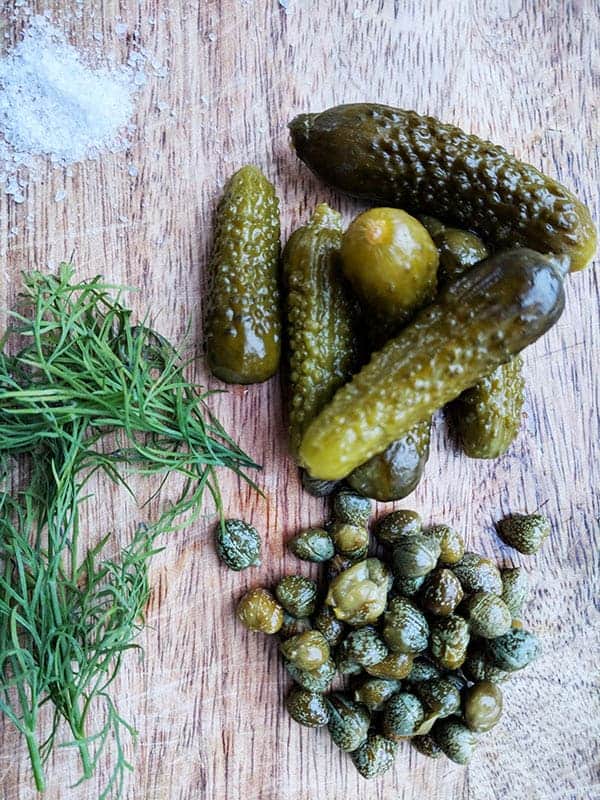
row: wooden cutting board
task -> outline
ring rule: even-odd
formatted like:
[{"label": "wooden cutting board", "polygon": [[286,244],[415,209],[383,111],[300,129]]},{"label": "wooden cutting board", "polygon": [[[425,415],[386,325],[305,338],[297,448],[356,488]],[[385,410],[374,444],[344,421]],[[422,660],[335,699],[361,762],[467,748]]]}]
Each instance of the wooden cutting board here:
[{"label": "wooden cutting board", "polygon": [[[325,504],[303,493],[286,450],[280,380],[249,388],[235,387],[211,403],[229,429],[265,468],[259,478],[265,500],[223,474],[226,513],[250,519],[265,536],[263,565],[237,575],[218,563],[212,543],[215,514],[171,537],[153,564],[143,659],[130,655],[113,690],[122,711],[140,730],[136,749],[125,743],[135,768],[124,795],[129,800],[376,800],[391,798],[421,800],[592,800],[598,797],[598,520],[600,516],[598,270],[591,269],[568,280],[566,313],[549,335],[526,352],[527,401],[522,433],[504,458],[491,463],[470,460],[455,451],[438,419],[425,479],[404,505],[418,510],[427,521],[447,521],[464,533],[469,546],[508,564],[525,564],[532,573],[534,591],[524,621],[543,637],[544,657],[506,687],[504,721],[482,741],[470,768],[426,759],[403,744],[394,770],[377,781],[365,782],[323,732],[301,729],[281,708],[290,683],[279,661],[276,640],[249,634],[233,619],[234,603],[248,587],[272,583],[285,573],[315,571],[286,553],[285,542],[297,529],[324,521]],[[360,207],[317,182],[289,148],[286,124],[295,113],[358,100],[380,101],[433,114],[501,144],[576,190],[598,219],[600,38],[597,0],[290,0],[287,13],[276,0],[114,0],[56,3],[52,4],[75,42],[83,46],[99,31],[107,49],[125,59],[134,43],[168,68],[165,78],[151,74],[139,100],[134,139],[130,152],[74,167],[70,176],[52,169],[30,190],[23,207],[0,197],[0,305],[14,301],[22,269],[50,269],[72,254],[80,276],[97,274],[141,289],[129,299],[140,313],[151,307],[158,329],[175,339],[190,329],[199,355],[213,212],[222,185],[236,168],[251,161],[262,167],[278,186],[284,235],[304,220],[317,202],[329,201],[350,219]],[[93,485],[97,497],[87,505],[89,540],[114,529],[116,541],[127,542],[136,521],[156,514],[156,503],[141,511],[104,479]],[[532,511],[542,506],[553,522],[553,538],[538,557],[521,557],[500,545],[492,523],[509,510]],[[0,723],[0,794],[3,800],[28,800],[34,797],[24,744],[6,723]],[[85,785],[69,789],[78,773],[73,754],[61,749],[49,762],[47,800],[94,800],[106,779],[108,763]],[[215,388],[224,388],[209,378],[200,359],[195,377]],[[9,42],[18,33],[3,17]],[[152,488],[139,482],[142,497]],[[21,4],[4,2],[7,12]]]}]

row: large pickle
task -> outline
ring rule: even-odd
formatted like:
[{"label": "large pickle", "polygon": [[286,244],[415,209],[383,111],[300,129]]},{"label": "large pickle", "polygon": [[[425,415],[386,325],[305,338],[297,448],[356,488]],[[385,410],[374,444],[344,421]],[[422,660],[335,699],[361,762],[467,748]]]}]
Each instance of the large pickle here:
[{"label": "large pickle", "polygon": [[564,306],[563,280],[566,261],[544,256],[524,247],[500,253],[481,263],[442,290],[436,301],[421,311],[412,323],[386,345],[350,382],[343,386],[307,429],[300,446],[300,459],[313,477],[325,479],[341,478],[444,405],[545,333],[559,318]]},{"label": "large pickle", "polygon": [[530,165],[520,162],[503,148],[427,116],[379,104],[350,104],[331,108],[321,113],[299,115],[290,124],[292,139],[298,156],[319,176],[338,189],[381,205],[398,206],[412,213],[431,214],[450,224],[476,231],[487,242],[501,248],[518,245],[569,256],[571,272],[584,268],[595,254],[596,232],[588,209],[568,190]]},{"label": "large pickle", "polygon": [[524,399],[524,380],[522,374],[522,359],[518,356],[507,363],[500,366],[492,373],[464,392],[449,407],[449,417],[465,453],[472,458],[496,458],[504,454],[519,432]]},{"label": "large pickle", "polygon": [[322,203],[316,209],[309,223],[293,233],[284,249],[283,258],[284,281],[287,289],[287,326],[289,345],[290,410],[289,414],[291,451],[296,456],[305,428],[331,399],[338,388],[348,380],[357,364],[357,350],[353,324],[356,308],[340,270],[339,253],[342,236],[341,215]]},{"label": "large pickle", "polygon": [[227,185],[218,210],[212,261],[212,283],[206,335],[208,364],[215,376],[229,383],[247,384],[265,381],[275,373],[279,363],[281,344],[281,328],[278,283],[278,267],[280,226],[278,201],[273,187],[257,167],[245,166],[234,174]]}]

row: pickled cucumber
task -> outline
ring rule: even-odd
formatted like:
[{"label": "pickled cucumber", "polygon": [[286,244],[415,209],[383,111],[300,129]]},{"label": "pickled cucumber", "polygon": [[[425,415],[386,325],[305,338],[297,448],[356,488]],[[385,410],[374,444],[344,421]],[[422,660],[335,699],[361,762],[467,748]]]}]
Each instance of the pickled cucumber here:
[{"label": "pickled cucumber", "polygon": [[281,337],[280,303],[278,285],[278,267],[280,227],[278,201],[273,187],[256,166],[245,166],[234,174],[227,185],[218,210],[214,245],[211,265],[212,281],[207,319],[206,342],[208,363],[215,376],[229,383],[247,384],[265,381],[277,371],[280,357]]},{"label": "pickled cucumber", "polygon": [[343,386],[307,429],[300,446],[300,460],[312,476],[324,479],[341,478],[444,405],[545,333],[559,318],[564,306],[563,279],[569,260],[550,258],[524,247],[500,253],[482,262],[443,290],[434,302],[420,312],[412,323],[386,345],[350,382]]},{"label": "pickled cucumber", "polygon": [[287,325],[289,348],[290,407],[289,414],[291,452],[296,455],[305,429],[342,384],[348,380],[357,365],[357,346],[354,326],[357,305],[350,294],[340,270],[339,253],[342,236],[341,215],[323,204],[318,206],[308,224],[293,233],[284,249],[283,258],[283,273],[287,294]]},{"label": "pickled cucumber", "polygon": [[500,248],[522,246],[569,256],[571,272],[584,268],[593,257],[596,247],[596,232],[588,210],[570,191],[533,167],[519,161],[504,149],[430,117],[380,104],[351,104],[331,108],[321,113],[299,115],[290,124],[292,139],[298,156],[319,176],[338,189],[375,203],[402,207],[411,213],[431,214],[450,224],[477,232],[486,241]]},{"label": "pickled cucumber", "polygon": [[524,381],[522,375],[522,359],[517,356],[464,392],[449,407],[449,417],[465,453],[472,458],[496,458],[505,453],[519,432],[524,400]]}]

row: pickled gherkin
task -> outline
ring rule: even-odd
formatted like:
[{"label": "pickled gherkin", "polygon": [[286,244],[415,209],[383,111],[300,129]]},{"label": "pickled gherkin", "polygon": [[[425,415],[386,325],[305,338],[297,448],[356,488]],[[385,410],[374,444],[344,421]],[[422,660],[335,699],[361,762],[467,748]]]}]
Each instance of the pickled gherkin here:
[{"label": "pickled gherkin", "polygon": [[245,166],[231,177],[219,205],[212,259],[212,283],[207,321],[206,341],[208,363],[215,376],[229,383],[249,384],[265,381],[277,371],[281,346],[281,328],[278,280],[278,267],[280,226],[278,201],[273,186],[255,166]]},{"label": "pickled gherkin", "polygon": [[568,256],[571,271],[583,269],[595,254],[597,236],[589,211],[569,190],[531,166],[519,161],[503,148],[427,116],[379,104],[350,104],[331,108],[321,113],[299,115],[290,124],[292,138],[297,154],[313,172],[338,189],[360,198],[382,205],[398,206],[410,212],[432,215],[451,225],[475,231],[487,242],[498,248],[521,246]]},{"label": "pickled gherkin", "polygon": [[356,305],[349,292],[339,267],[339,250],[342,238],[341,215],[322,203],[316,209],[309,223],[293,233],[284,249],[283,258],[284,281],[287,289],[287,325],[290,356],[290,440],[292,453],[296,455],[304,430],[342,384],[348,380],[356,366],[357,350],[353,324],[356,311]]},{"label": "pickled gherkin", "polygon": [[301,460],[312,476],[324,479],[341,478],[451,400],[545,333],[559,318],[564,306],[563,276],[566,262],[523,248],[500,253],[483,262],[444,289],[433,303],[419,313],[415,320],[385,346],[351,381],[341,388],[306,431],[300,447]]}]

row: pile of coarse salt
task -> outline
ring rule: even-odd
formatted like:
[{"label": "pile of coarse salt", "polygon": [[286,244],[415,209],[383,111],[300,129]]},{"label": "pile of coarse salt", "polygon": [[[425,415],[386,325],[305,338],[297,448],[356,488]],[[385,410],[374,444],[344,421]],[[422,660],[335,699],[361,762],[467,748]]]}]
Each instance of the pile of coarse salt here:
[{"label": "pile of coarse salt", "polygon": [[62,167],[88,159],[98,158],[103,152],[124,150],[129,144],[128,137],[134,129],[129,123],[133,113],[135,92],[146,80],[137,60],[128,65],[93,66],[85,56],[67,41],[65,34],[44,17],[37,16],[32,18],[20,41],[0,62],[0,184],[15,202],[24,202],[24,187],[42,158]]}]

